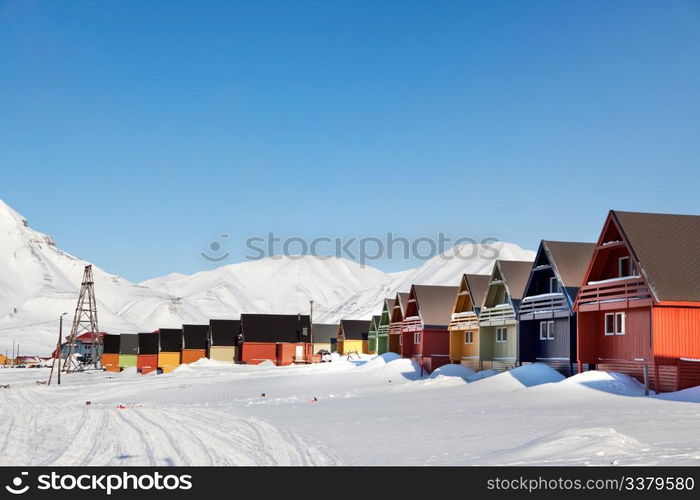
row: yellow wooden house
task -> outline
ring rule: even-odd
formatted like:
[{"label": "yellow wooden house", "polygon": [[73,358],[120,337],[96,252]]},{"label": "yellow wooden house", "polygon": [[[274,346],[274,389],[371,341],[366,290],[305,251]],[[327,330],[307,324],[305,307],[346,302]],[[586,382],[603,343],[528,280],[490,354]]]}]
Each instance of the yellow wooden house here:
[{"label": "yellow wooden house", "polygon": [[449,327],[450,335],[450,362],[461,364],[475,370],[479,370],[479,323],[478,319],[479,311],[490,282],[490,275],[483,275],[463,274],[457,295],[456,295]]},{"label": "yellow wooden house", "polygon": [[370,321],[366,320],[349,320],[343,319],[340,323],[338,332],[337,343],[337,350],[340,355],[347,355],[353,353],[369,353],[368,341],[368,337],[370,326]]}]

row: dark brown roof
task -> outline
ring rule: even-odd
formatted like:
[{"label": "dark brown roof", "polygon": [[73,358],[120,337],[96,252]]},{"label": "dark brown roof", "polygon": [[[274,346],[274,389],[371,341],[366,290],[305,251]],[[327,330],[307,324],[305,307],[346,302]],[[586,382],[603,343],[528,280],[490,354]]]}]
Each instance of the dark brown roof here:
[{"label": "dark brown roof", "polygon": [[393,298],[386,298],[385,301],[386,308],[389,314],[390,317],[392,312],[395,304],[395,299]]},{"label": "dark brown roof", "polygon": [[644,213],[617,211],[611,211],[629,243],[657,300],[662,301],[683,301],[700,302],[700,216]]},{"label": "dark brown roof", "polygon": [[595,243],[573,242],[565,242],[544,240],[542,243],[546,249],[550,262],[561,280],[564,287],[569,288],[577,288],[581,286],[585,277],[586,272],[595,248]]},{"label": "dark brown roof", "polygon": [[440,326],[449,324],[451,319],[452,309],[454,304],[454,300],[459,288],[452,286],[441,286],[413,285],[411,294],[416,298],[418,311],[424,325]]},{"label": "dark brown roof", "polygon": [[398,292],[397,295],[400,307],[401,307],[402,315],[405,315],[406,310],[406,306],[408,302],[409,296],[411,294],[404,292]]},{"label": "dark brown roof", "polygon": [[532,267],[532,261],[518,261],[498,260],[497,263],[501,271],[501,275],[507,286],[511,299],[518,301],[522,299]]},{"label": "dark brown roof", "polygon": [[365,340],[367,339],[370,326],[370,321],[362,320],[346,320],[344,319],[340,321],[344,340]]},{"label": "dark brown roof", "polygon": [[376,332],[378,328],[379,322],[379,321],[381,317],[380,315],[374,315],[371,320],[370,329],[372,331]]},{"label": "dark brown roof", "polygon": [[476,309],[480,308],[483,302],[488,289],[491,277],[488,275],[464,274],[464,278],[466,279],[470,294],[472,298],[472,303]]}]

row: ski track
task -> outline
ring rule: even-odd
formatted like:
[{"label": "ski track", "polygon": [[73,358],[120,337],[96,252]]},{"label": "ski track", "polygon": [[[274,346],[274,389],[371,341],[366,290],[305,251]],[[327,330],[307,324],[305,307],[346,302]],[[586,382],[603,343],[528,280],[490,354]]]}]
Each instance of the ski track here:
[{"label": "ski track", "polygon": [[179,407],[155,408],[143,405],[119,409],[115,406],[98,404],[80,405],[75,403],[60,404],[60,395],[40,392],[44,386],[35,387],[26,385],[5,390],[0,401],[0,431],[4,437],[0,443],[0,465],[33,465],[56,466],[97,465],[147,465],[160,466],[183,465],[327,465],[340,463],[339,459],[310,438],[299,436],[288,430],[257,418],[234,416],[222,409],[197,408],[189,406]]}]

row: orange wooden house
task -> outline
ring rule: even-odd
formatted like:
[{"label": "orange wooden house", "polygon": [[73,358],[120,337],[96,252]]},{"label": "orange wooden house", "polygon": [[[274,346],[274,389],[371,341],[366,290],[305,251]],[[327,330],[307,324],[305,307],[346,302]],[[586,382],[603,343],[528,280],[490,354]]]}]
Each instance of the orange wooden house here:
[{"label": "orange wooden house", "polygon": [[583,364],[595,365],[596,369],[625,373],[647,383],[657,391],[674,391],[700,384],[700,216],[610,211],[604,225],[576,301],[578,332],[577,340],[579,371]]},{"label": "orange wooden house", "polygon": [[480,367],[479,358],[479,322],[478,317],[480,309],[490,282],[490,275],[463,274],[461,281],[454,303],[449,329],[450,333],[450,362],[457,364],[461,364],[477,371]]}]

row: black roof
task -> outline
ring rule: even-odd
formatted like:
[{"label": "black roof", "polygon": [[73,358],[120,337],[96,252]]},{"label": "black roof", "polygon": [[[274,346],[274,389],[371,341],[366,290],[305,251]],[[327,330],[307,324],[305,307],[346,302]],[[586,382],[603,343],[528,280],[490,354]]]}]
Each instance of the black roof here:
[{"label": "black roof", "polygon": [[293,343],[310,341],[309,333],[310,329],[310,319],[309,315],[286,315],[264,314],[241,314],[241,330],[243,342],[289,342]]},{"label": "black roof", "polygon": [[159,335],[156,333],[138,333],[138,342],[139,348],[138,353],[141,355],[147,355],[158,354],[159,346]]},{"label": "black roof", "polygon": [[182,333],[182,329],[168,329],[163,328],[159,329],[160,347],[160,351],[165,352],[181,352],[183,342]]},{"label": "black roof", "polygon": [[241,320],[210,320],[210,341],[212,346],[233,346],[238,345],[238,339],[241,329]]},{"label": "black roof", "polygon": [[207,347],[209,332],[209,325],[183,325],[183,329],[184,349],[206,349]]},{"label": "black roof", "polygon": [[108,354],[118,354],[120,351],[120,335],[106,335],[103,339],[103,353]]},{"label": "black roof", "polygon": [[138,349],[139,343],[138,334],[120,334],[120,345],[119,354],[131,354],[135,355],[138,354]]}]

